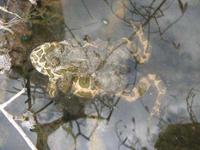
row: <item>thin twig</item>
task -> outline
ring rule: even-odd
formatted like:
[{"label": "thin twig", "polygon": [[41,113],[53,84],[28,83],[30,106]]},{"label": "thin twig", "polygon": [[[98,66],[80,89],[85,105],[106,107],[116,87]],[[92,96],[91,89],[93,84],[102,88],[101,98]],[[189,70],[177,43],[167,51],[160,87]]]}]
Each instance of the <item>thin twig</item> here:
[{"label": "thin twig", "polygon": [[90,12],[90,11],[87,6],[84,0],[81,0],[81,1],[87,12],[89,16],[93,19],[94,18]]},{"label": "thin twig", "polygon": [[23,19],[17,14],[12,12],[1,6],[0,5],[0,10],[1,10],[6,13],[13,15],[21,19]]}]

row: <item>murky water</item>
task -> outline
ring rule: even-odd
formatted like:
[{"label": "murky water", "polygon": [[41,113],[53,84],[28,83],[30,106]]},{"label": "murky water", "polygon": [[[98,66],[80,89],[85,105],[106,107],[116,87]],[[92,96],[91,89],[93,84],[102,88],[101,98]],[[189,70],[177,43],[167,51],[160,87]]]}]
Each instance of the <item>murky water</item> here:
[{"label": "murky water", "polygon": [[[163,82],[166,89],[166,94],[161,100],[161,107],[160,115],[150,116],[156,97],[156,89],[152,87],[144,96],[140,97],[137,101],[131,102],[116,97],[112,98],[108,97],[98,98],[98,97],[93,100],[84,100],[70,94],[66,95],[61,93],[54,98],[49,98],[46,88],[48,78],[40,74],[34,69],[29,72],[31,83],[27,82],[27,76],[22,77],[20,73],[10,73],[9,77],[5,75],[0,75],[1,103],[5,102],[24,87],[31,90],[29,94],[27,91],[5,109],[13,115],[20,115],[27,111],[27,106],[32,107],[28,110],[36,113],[38,123],[31,131],[19,121],[18,122],[28,136],[33,142],[39,150],[44,150],[48,149],[55,150],[75,149],[80,150],[114,150],[118,149],[122,150],[137,149],[135,150],[147,149],[149,150],[154,149],[154,145],[158,138],[159,133],[171,123],[192,123],[192,115],[197,123],[199,120],[200,108],[199,110],[200,88],[200,45],[199,41],[200,37],[200,32],[198,16],[200,12],[200,5],[199,1],[189,1],[187,10],[181,19],[175,24],[165,33],[161,36],[153,32],[158,30],[156,23],[152,21],[150,28],[151,30],[149,38],[151,49],[151,56],[148,62],[137,66],[137,81],[148,74],[156,74]],[[128,20],[132,18],[131,13],[127,10],[125,6],[132,8],[131,0],[123,3],[119,0],[112,1],[102,0],[62,0],[61,3],[65,25],[65,31],[58,31],[59,32],[65,32],[65,39],[75,38],[81,41],[86,35],[90,36],[92,40],[99,39],[106,41],[117,41],[123,37],[128,37],[132,34],[133,30],[122,18]],[[0,126],[0,149],[5,150],[28,150],[29,148],[17,132],[1,113],[0,115],[1,119]],[[161,29],[163,29],[182,14],[176,1],[172,3],[169,1],[163,6],[164,16],[158,19]],[[57,39],[60,41],[63,37],[57,38],[59,34],[51,38],[47,36],[54,34],[42,35],[43,42]],[[37,36],[42,31],[39,24],[34,30],[40,29],[33,37],[36,37],[35,44],[38,45],[42,43]],[[188,94],[193,87],[194,89],[194,99],[187,98]],[[147,5],[147,1],[135,1],[139,6],[143,4]],[[145,36],[148,36],[148,25],[145,26]],[[156,1],[155,7],[159,5],[162,1]],[[24,102],[26,101],[30,102],[31,97],[31,104]],[[135,19],[141,21],[141,17]]]}]

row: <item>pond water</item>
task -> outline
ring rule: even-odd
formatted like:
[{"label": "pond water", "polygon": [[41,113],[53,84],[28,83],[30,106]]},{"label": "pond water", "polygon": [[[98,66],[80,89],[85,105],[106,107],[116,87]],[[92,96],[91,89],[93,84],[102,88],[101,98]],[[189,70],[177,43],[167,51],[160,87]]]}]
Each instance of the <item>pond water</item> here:
[{"label": "pond water", "polygon": [[[182,18],[161,35],[153,32],[159,29],[155,21],[151,22],[150,27],[149,42],[151,46],[151,56],[147,63],[137,65],[137,74],[136,83],[148,74],[156,74],[163,83],[166,88],[166,93],[161,99],[160,114],[151,116],[152,109],[155,101],[157,92],[155,87],[151,87],[145,94],[136,101],[130,102],[118,97],[111,97],[96,98],[93,100],[85,100],[70,94],[64,94],[62,93],[51,99],[46,91],[47,77],[41,75],[35,70],[30,73],[30,84],[25,76],[22,76],[14,70],[8,75],[0,75],[0,88],[1,104],[9,99],[24,87],[30,88],[31,96],[27,91],[5,108],[12,115],[19,116],[28,110],[36,113],[38,123],[34,129],[30,129],[20,121],[16,121],[39,150],[71,150],[75,149],[80,150],[140,150],[142,149],[153,150],[160,133],[170,124],[182,124],[200,121],[200,40],[200,29],[199,24],[200,4],[199,0],[183,1],[188,3],[188,7]],[[63,30],[59,29],[59,33],[64,33],[57,39],[58,33],[50,40],[58,39],[59,41],[74,38],[80,41],[87,35],[93,40],[100,39],[106,41],[110,41],[114,43],[122,38],[131,36],[133,29],[125,22],[135,16],[125,7],[132,8],[134,3],[138,6],[151,4],[148,0],[134,1],[110,0],[61,0],[61,5],[64,18],[65,26]],[[0,150],[28,150],[30,149],[19,134],[1,112],[0,114]],[[181,16],[181,12],[178,2],[172,0],[163,5],[164,16],[158,18],[159,27],[163,30],[171,23]],[[145,36],[148,36],[148,24],[144,25]],[[153,6],[157,8],[162,1],[158,0]],[[141,16],[137,15],[135,17],[138,21],[143,21]],[[144,13],[152,10],[145,8],[140,11]],[[192,90],[195,96],[192,99],[189,94]],[[48,36],[43,35],[44,41],[48,41]],[[41,44],[37,38],[36,43],[32,45],[37,45]],[[26,103],[27,100],[32,103]],[[43,31],[35,31],[39,33]],[[27,106],[31,107],[29,110]]]}]

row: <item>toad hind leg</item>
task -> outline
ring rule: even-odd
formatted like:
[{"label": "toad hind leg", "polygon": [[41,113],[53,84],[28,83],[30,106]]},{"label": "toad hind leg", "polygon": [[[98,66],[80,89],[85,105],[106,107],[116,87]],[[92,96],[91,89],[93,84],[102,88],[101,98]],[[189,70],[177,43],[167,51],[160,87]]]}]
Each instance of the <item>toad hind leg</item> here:
[{"label": "toad hind leg", "polygon": [[136,30],[135,36],[136,36],[140,43],[141,47],[136,45],[134,41],[130,40],[129,39],[124,37],[124,38],[121,39],[123,40],[127,43],[127,47],[130,51],[132,55],[139,64],[143,64],[149,60],[151,53],[149,49],[150,49],[149,41],[145,38],[142,26],[140,24],[139,28],[136,27],[133,22],[130,22],[132,26],[133,30],[134,28],[134,33]]},{"label": "toad hind leg", "polygon": [[64,78],[59,79],[58,82],[58,88],[61,92],[65,94],[71,89],[72,83],[72,75],[66,75],[68,76],[64,76]]},{"label": "toad hind leg", "polygon": [[165,95],[166,91],[166,89],[162,81],[163,80],[158,79],[155,74],[149,74],[145,77],[142,77],[137,84],[133,89],[131,92],[131,95],[129,95],[121,94],[120,97],[121,97],[130,102],[131,102],[135,101],[141,97],[148,91],[151,86],[153,86],[155,87],[157,92],[157,96],[154,104],[153,109],[151,113],[151,115],[155,114],[159,114],[160,110],[160,105],[161,97]]}]

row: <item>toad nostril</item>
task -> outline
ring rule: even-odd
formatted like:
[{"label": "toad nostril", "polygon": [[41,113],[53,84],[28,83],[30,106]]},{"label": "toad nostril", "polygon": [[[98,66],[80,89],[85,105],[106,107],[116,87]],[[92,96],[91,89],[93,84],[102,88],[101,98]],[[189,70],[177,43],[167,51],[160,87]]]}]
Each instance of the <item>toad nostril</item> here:
[{"label": "toad nostril", "polygon": [[42,56],[43,52],[44,51],[40,50],[36,52],[36,55],[40,57]]}]

